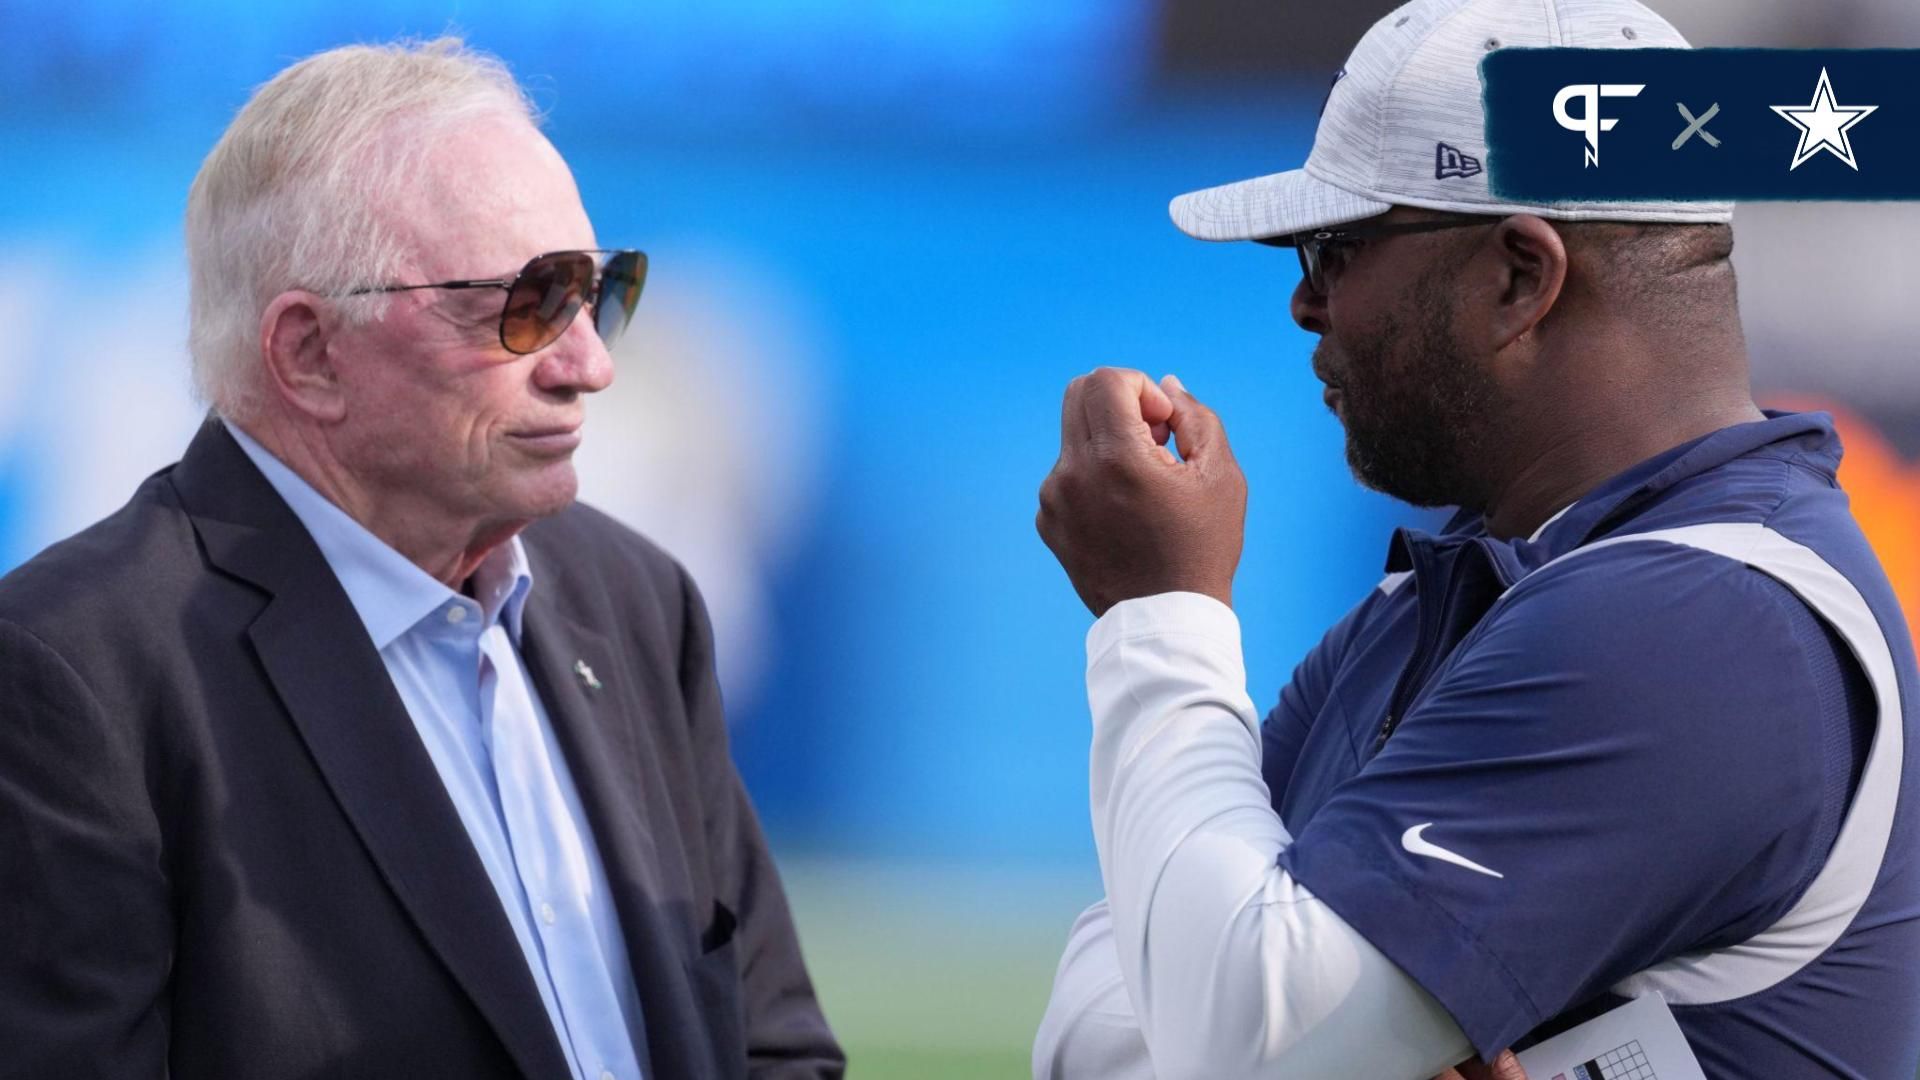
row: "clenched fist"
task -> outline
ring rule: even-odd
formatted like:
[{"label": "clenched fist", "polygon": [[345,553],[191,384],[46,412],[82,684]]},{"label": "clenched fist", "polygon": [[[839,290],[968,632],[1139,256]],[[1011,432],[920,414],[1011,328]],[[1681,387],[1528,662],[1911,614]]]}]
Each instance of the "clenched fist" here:
[{"label": "clenched fist", "polygon": [[[1169,375],[1160,385],[1134,369],[1102,368],[1070,382],[1063,402],[1061,455],[1040,489],[1036,528],[1067,573],[1081,599],[1097,617],[1122,600],[1172,591],[1196,591],[1231,605],[1232,582],[1243,547],[1246,486],[1219,419]],[[1171,437],[1179,457],[1165,447]]]}]

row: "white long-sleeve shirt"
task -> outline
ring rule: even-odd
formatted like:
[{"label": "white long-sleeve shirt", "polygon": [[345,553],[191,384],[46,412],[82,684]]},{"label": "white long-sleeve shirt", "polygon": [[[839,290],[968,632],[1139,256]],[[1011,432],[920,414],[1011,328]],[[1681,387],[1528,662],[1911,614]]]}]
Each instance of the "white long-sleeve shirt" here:
[{"label": "white long-sleeve shirt", "polygon": [[1258,719],[1247,694],[1237,618],[1224,604],[1196,593],[1169,593],[1117,603],[1089,632],[1087,684],[1093,722],[1091,793],[1093,826],[1107,898],[1085,911],[1073,929],[1033,1051],[1035,1080],[1354,1076],[1424,1080],[1473,1055],[1466,1035],[1436,1000],[1275,863],[1292,839],[1272,807],[1261,775]]}]

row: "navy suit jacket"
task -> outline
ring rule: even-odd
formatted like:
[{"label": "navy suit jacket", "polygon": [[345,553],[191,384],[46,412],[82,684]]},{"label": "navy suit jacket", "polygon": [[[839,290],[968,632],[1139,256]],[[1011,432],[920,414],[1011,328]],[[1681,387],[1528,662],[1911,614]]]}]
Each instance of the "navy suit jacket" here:
[{"label": "navy suit jacket", "polygon": [[[150,477],[122,510],[0,579],[0,1077],[567,1077],[564,1055],[494,890],[360,619],[303,526],[217,421],[207,423],[179,463]],[[729,753],[705,610],[683,568],[647,541],[592,509],[576,505],[522,533],[538,585],[525,608],[523,654],[574,774],[609,877],[646,1021],[649,1077],[839,1076],[843,1059],[815,1001],[777,875]],[[575,674],[577,660],[592,667],[598,689]]]}]

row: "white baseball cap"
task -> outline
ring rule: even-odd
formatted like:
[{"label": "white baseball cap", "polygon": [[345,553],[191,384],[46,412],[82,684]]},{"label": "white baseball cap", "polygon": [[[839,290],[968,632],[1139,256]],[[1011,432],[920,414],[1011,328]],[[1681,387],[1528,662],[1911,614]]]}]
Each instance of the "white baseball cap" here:
[{"label": "white baseball cap", "polygon": [[1488,190],[1479,61],[1488,51],[1509,46],[1600,48],[1688,48],[1688,43],[1668,22],[1635,0],[1412,0],[1374,24],[1355,47],[1331,86],[1305,167],[1189,193],[1171,201],[1173,223],[1195,238],[1220,241],[1280,238],[1377,215],[1398,204],[1471,214],[1533,213],[1556,219],[1702,223],[1730,221],[1731,202],[1670,201],[1519,203],[1498,199]]}]

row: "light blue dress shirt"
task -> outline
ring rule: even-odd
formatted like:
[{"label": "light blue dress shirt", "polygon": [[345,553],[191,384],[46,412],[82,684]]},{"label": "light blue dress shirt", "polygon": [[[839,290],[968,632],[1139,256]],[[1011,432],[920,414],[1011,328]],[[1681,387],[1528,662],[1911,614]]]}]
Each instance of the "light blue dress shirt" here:
[{"label": "light blue dress shirt", "polygon": [[644,1028],[628,955],[599,855],[571,773],[519,654],[524,606],[533,583],[524,548],[517,537],[490,553],[472,577],[474,599],[452,590],[367,531],[231,422],[227,428],[310,533],[364,623],[499,897],[576,1080],[640,1080]]}]

